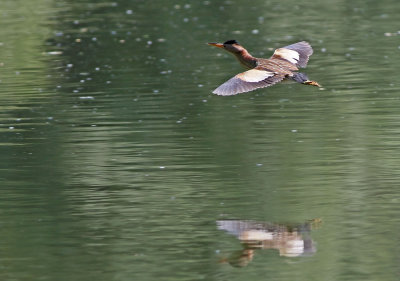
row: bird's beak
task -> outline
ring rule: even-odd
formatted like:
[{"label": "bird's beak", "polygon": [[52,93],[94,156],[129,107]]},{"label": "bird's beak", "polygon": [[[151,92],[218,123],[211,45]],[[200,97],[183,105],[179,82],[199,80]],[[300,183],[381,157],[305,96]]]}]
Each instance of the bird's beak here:
[{"label": "bird's beak", "polygon": [[223,48],[225,46],[221,43],[206,43],[209,45],[214,46],[219,48]]}]

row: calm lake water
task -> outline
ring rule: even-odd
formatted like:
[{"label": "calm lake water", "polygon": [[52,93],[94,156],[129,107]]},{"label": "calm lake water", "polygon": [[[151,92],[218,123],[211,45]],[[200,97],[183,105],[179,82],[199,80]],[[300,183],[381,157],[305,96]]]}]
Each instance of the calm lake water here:
[{"label": "calm lake water", "polygon": [[[0,280],[362,280],[399,280],[400,276],[400,39],[399,0],[355,1],[224,1],[131,1],[1,0],[0,7],[0,271]],[[204,43],[237,39],[256,57],[269,57],[275,48],[304,40],[312,44],[314,53],[305,72],[322,85],[322,89],[296,84],[283,84],[231,97],[221,97],[210,94],[217,86],[243,70],[232,56]]]}]

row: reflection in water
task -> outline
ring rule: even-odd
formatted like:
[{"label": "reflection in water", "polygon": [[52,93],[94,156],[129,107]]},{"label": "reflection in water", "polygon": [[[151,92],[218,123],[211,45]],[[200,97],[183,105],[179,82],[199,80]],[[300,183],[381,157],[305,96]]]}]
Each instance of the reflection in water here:
[{"label": "reflection in water", "polygon": [[310,230],[318,227],[321,223],[321,219],[313,219],[302,224],[295,225],[285,224],[278,224],[263,222],[240,220],[221,220],[217,221],[217,225],[218,229],[227,231],[229,233],[236,236],[241,241],[244,248],[231,254],[229,257],[221,259],[220,262],[227,262],[233,266],[238,267],[245,267],[253,258],[255,249],[278,249],[281,256],[291,257],[295,257],[303,255],[312,255],[316,252],[315,244],[310,237]]}]

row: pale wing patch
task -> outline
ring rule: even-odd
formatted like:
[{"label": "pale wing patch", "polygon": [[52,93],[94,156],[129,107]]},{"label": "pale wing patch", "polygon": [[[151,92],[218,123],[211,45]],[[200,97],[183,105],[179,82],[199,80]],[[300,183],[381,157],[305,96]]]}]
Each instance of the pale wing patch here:
[{"label": "pale wing patch", "polygon": [[[284,59],[290,62],[295,64],[298,67],[306,67],[310,56],[311,56],[313,52],[312,48],[308,42],[302,41],[303,42],[299,42],[277,49],[272,57],[275,58],[273,57]],[[290,50],[291,53],[286,52]],[[285,57],[285,52],[288,55],[286,56]],[[281,50],[285,50],[283,51],[281,53]],[[296,53],[299,55],[294,55]]]},{"label": "pale wing patch", "polygon": [[236,75],[236,77],[244,81],[249,82],[259,82],[266,79],[267,78],[274,76],[274,73],[269,71],[254,69],[252,69]]},{"label": "pale wing patch", "polygon": [[299,62],[300,56],[298,52],[293,50],[282,48],[278,48],[280,49],[276,49],[273,55],[273,56],[281,58],[286,60],[294,64],[296,64]]},{"label": "pale wing patch", "polygon": [[[281,81],[285,78],[285,75],[277,74],[273,74],[264,79],[260,81],[250,82],[237,77],[244,73],[241,73],[228,80],[212,92],[215,94],[225,96],[235,95],[241,93],[252,91],[256,89],[261,88],[267,87],[275,84]],[[270,73],[267,70],[263,72]]]}]

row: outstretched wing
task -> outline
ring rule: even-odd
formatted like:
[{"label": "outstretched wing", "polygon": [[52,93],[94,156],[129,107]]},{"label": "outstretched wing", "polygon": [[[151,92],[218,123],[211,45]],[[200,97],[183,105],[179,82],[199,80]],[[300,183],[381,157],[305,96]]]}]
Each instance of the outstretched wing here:
[{"label": "outstretched wing", "polygon": [[218,87],[218,88],[213,91],[214,94],[225,96],[234,95],[245,92],[248,92],[260,88],[271,86],[284,79],[284,75],[278,74],[259,68],[255,68],[238,74]]},{"label": "outstretched wing", "polygon": [[286,46],[275,50],[274,55],[270,58],[274,58],[283,59],[292,63],[299,67],[306,67],[307,64],[310,56],[311,56],[313,52],[312,48],[308,42],[303,41],[297,43]]}]

